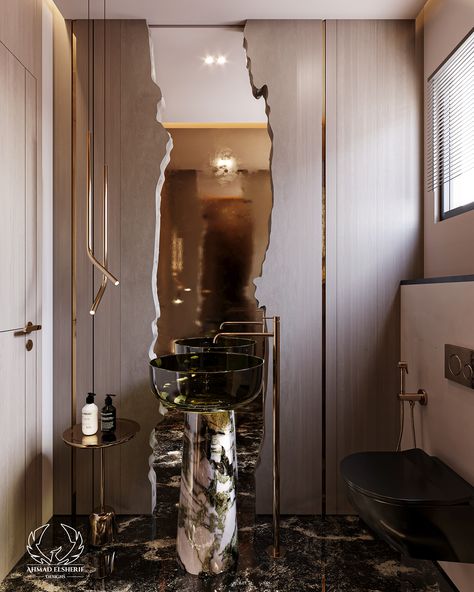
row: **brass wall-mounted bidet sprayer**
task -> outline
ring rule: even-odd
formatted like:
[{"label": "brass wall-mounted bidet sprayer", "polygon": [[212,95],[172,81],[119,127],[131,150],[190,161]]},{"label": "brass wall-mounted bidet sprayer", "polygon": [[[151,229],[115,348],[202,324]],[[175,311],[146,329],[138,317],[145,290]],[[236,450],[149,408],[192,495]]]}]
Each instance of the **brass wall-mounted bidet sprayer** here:
[{"label": "brass wall-mounted bidet sprayer", "polygon": [[397,447],[397,451],[400,451],[404,427],[404,404],[406,401],[410,403],[411,421],[414,446],[416,448],[417,447],[415,427],[414,416],[414,407],[416,402],[423,406],[427,405],[428,399],[427,392],[423,389],[418,389],[417,393],[406,393],[406,374],[408,374],[408,366],[406,362],[401,361],[397,364],[400,371],[400,391],[398,394],[398,398],[400,402],[400,432]]}]

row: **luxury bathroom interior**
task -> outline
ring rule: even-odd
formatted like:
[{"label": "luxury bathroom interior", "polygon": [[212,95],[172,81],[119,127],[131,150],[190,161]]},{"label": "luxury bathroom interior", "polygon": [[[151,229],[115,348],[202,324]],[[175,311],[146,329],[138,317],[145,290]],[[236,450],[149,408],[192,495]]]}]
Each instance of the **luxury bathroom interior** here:
[{"label": "luxury bathroom interior", "polygon": [[0,592],[152,592],[434,592],[474,592],[474,0],[271,0],[228,2],[213,0],[0,0],[0,422]]}]

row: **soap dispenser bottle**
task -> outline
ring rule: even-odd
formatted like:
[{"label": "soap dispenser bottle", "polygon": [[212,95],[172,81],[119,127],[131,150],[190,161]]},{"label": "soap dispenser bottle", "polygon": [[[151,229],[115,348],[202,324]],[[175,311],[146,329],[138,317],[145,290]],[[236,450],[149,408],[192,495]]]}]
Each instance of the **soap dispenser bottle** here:
[{"label": "soap dispenser bottle", "polygon": [[116,426],[116,409],[112,403],[112,398],[116,394],[107,394],[105,400],[105,404],[101,411],[101,431],[104,433],[111,433],[115,432]]},{"label": "soap dispenser bottle", "polygon": [[93,435],[97,433],[98,429],[98,408],[94,401],[95,393],[90,392],[87,396],[86,403],[82,409],[82,433],[87,436]]}]

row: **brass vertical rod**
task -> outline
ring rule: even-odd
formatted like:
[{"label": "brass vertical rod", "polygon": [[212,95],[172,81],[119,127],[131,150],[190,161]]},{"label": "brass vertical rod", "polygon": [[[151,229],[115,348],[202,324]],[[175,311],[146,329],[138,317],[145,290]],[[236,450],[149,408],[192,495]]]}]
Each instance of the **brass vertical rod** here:
[{"label": "brass vertical rod", "polygon": [[[284,556],[284,551],[281,546],[280,541],[280,347],[281,343],[280,334],[280,316],[273,316],[273,332],[221,332],[216,334],[212,340],[215,344],[220,337],[253,336],[273,337],[273,389],[272,412],[272,478],[273,487],[272,492],[273,544],[268,551],[273,558],[279,558]],[[230,323],[226,322],[223,325]]]},{"label": "brass vertical rod", "polygon": [[280,557],[280,316],[275,316],[273,322],[273,412],[272,416],[273,422],[273,444],[272,448],[273,464],[273,557],[277,558]]},{"label": "brass vertical rod", "polygon": [[92,133],[88,130],[87,139],[87,166],[86,170],[87,174],[87,221],[86,225],[87,235],[87,254],[91,262],[99,271],[110,279],[115,286],[119,286],[119,280],[110,272],[106,268],[103,264],[99,262],[95,256],[93,248],[93,230],[94,226],[93,221],[93,210],[94,204],[93,193],[92,170],[91,160],[92,154]]},{"label": "brass vertical rod", "polygon": [[103,512],[105,511],[105,466],[104,449],[102,446],[100,449],[100,511]]},{"label": "brass vertical rod", "polygon": [[[71,425],[76,424],[76,403],[77,357],[77,333],[76,329],[77,321],[77,272],[76,257],[77,253],[76,210],[76,152],[77,130],[76,120],[77,66],[77,41],[74,29],[74,21],[72,21],[71,28],[71,139],[71,262],[71,388],[70,417]],[[71,446],[71,514],[75,518],[77,507],[76,458],[76,449]]]},{"label": "brass vertical rod", "polygon": [[[103,193],[103,263],[106,268],[108,264],[108,166],[104,163]],[[107,275],[102,275],[101,283],[92,305],[89,311],[91,315],[95,315],[106,289],[108,280]]]},{"label": "brass vertical rod", "polygon": [[321,455],[322,459],[321,466],[321,510],[322,516],[326,516],[327,506],[327,439],[326,426],[327,404],[327,279],[327,123],[326,119],[327,109],[327,24],[325,19],[322,23],[322,87],[321,140],[321,154],[322,158],[321,167]]}]

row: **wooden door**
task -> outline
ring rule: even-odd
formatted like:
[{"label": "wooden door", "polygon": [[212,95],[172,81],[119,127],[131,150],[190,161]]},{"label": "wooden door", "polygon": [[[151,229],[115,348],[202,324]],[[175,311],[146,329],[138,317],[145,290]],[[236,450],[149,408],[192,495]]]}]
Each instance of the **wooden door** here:
[{"label": "wooden door", "polygon": [[37,291],[36,187],[37,183],[37,97],[36,80],[4,46],[0,43],[0,129],[2,133],[0,144],[0,409],[0,432],[3,436],[0,451],[0,581],[25,551],[27,533],[38,525],[41,491],[38,445],[39,435],[37,412],[37,331],[24,335],[17,334],[30,321],[34,324],[39,322]]}]

